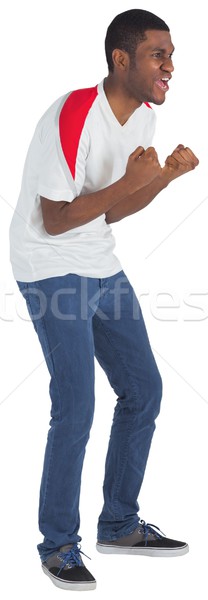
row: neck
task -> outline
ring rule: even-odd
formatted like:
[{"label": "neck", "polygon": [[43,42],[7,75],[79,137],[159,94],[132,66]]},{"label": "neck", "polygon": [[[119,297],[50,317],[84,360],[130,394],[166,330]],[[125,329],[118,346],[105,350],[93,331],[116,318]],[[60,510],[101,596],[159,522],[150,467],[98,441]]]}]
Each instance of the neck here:
[{"label": "neck", "polygon": [[110,73],[104,80],[104,89],[107,99],[114,114],[122,126],[124,125],[129,118],[138,107],[141,106],[141,102],[136,101],[135,98],[131,97],[128,91],[123,84],[123,83],[115,79],[114,75]]}]

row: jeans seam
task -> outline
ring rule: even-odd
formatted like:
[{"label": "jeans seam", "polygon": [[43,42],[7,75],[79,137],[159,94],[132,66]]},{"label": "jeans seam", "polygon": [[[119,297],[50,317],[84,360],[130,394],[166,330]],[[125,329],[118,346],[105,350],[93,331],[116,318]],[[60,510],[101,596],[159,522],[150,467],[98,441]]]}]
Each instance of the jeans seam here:
[{"label": "jeans seam", "polygon": [[114,509],[115,519],[122,518],[122,515],[119,515],[118,508],[118,500],[119,490],[121,483],[121,473],[123,473],[123,468],[125,464],[128,453],[128,444],[131,427],[129,425],[128,431],[128,435],[126,435],[126,442],[123,457],[122,464],[120,464],[120,471],[119,475],[117,479],[117,484],[115,487],[115,492]]},{"label": "jeans seam", "polygon": [[[114,508],[114,518],[116,519],[122,515],[118,515],[118,496],[121,479],[120,475],[127,457],[128,442],[131,429],[131,425],[129,425],[128,431],[128,435],[126,435],[126,441],[124,454],[122,462],[122,465],[120,465],[120,471],[117,478],[117,485],[115,485],[115,499],[113,504]],[[108,340],[112,347],[115,353],[119,358],[124,369],[126,373],[127,377],[132,389],[133,389],[133,386],[130,380],[128,372],[125,365],[119,352],[115,346],[112,341],[111,334],[110,335],[108,330],[108,333],[103,326],[102,322],[99,319],[99,325],[103,330],[103,332],[105,336]],[[135,398],[137,398],[138,392],[137,393],[135,389],[134,391],[135,395]],[[117,504],[117,509],[116,507]]]},{"label": "jeans seam", "polygon": [[54,444],[55,432],[55,428],[53,432],[53,437],[51,445],[50,459],[49,462],[48,471],[48,475],[46,483],[45,490],[44,500],[42,504],[42,518],[40,518],[40,520],[43,524],[44,520],[44,518],[46,503],[48,492],[49,482],[51,470],[51,466],[52,458]]},{"label": "jeans seam", "polygon": [[124,363],[121,355],[115,346],[112,340],[111,333],[108,331],[106,331],[107,327],[106,325],[106,329],[104,328],[101,320],[99,318],[99,325],[103,330],[103,332],[105,336],[108,340],[116,355],[118,356],[122,366],[126,374],[128,381],[133,392],[133,397],[136,399],[138,395],[138,390],[134,387],[134,383],[132,382],[131,381],[128,371],[127,367],[126,369],[125,361]]},{"label": "jeans seam", "polygon": [[[46,325],[45,324],[44,318],[43,315],[40,319],[40,323],[41,323],[43,329],[43,333],[45,338],[47,350],[51,358],[52,369],[53,371],[53,376],[56,382],[59,398],[59,418],[54,419],[57,421],[61,420],[61,411],[60,392],[58,382],[55,373],[55,367],[47,333]],[[44,516],[48,491],[50,477],[51,469],[52,456],[53,452],[55,433],[55,428],[53,432],[53,437],[51,445],[51,449],[49,463],[47,480],[46,482],[44,499],[42,505],[42,516],[41,521],[44,522]],[[24,295],[29,305],[31,313],[32,316],[33,314],[32,307],[29,293],[27,292],[28,293]],[[38,331],[34,325],[34,327],[38,336]],[[28,284],[26,284],[26,289],[28,290]],[[33,323],[35,322],[31,319]]]},{"label": "jeans seam", "polygon": [[[61,404],[61,398],[59,386],[57,378],[55,372],[55,365],[54,363],[52,351],[50,347],[49,340],[47,332],[46,324],[45,323],[44,316],[42,316],[39,320],[42,326],[43,330],[44,338],[45,336],[47,354],[50,356],[52,367],[52,374],[56,382],[58,392],[59,400],[59,417],[57,418],[53,417],[56,421],[60,421],[62,417]],[[30,300],[30,296],[27,292],[27,300],[30,307],[31,314],[33,314],[32,307]],[[37,334],[38,336],[38,332],[35,326],[33,327],[35,328]],[[44,355],[45,361],[47,357],[47,355]],[[49,373],[51,377],[50,371],[48,368],[49,372]],[[34,325],[34,321],[31,319],[33,323]],[[27,283],[27,287],[28,289],[28,285]],[[37,286],[37,281],[36,284]],[[42,348],[42,343],[41,346]]]}]

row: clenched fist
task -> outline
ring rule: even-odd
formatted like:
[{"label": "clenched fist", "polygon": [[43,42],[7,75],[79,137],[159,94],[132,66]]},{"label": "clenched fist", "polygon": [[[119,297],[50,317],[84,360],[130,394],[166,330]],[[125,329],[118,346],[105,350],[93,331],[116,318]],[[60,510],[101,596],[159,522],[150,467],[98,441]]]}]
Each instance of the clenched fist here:
[{"label": "clenched fist", "polygon": [[131,189],[131,193],[135,192],[151,183],[158,175],[160,175],[162,170],[159,162],[157,154],[154,148],[150,147],[145,151],[143,147],[139,146],[129,157],[126,170],[125,178],[128,182]]},{"label": "clenched fist", "polygon": [[199,163],[199,161],[190,148],[185,147],[180,143],[175,150],[174,150],[170,156],[168,156],[165,162],[165,165],[162,170],[162,175],[166,176],[169,182],[182,175],[194,169]]}]

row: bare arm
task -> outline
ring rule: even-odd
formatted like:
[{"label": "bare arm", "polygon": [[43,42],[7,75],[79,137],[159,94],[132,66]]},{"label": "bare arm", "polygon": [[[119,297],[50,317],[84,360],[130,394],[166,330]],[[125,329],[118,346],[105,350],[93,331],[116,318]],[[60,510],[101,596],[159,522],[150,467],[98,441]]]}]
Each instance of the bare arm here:
[{"label": "bare arm", "polygon": [[161,174],[157,177],[149,184],[123,200],[117,205],[111,208],[106,214],[106,221],[108,224],[119,221],[122,219],[139,211],[149,204],[156,196],[160,192],[169,184],[165,177],[162,176],[162,168],[161,170]]},{"label": "bare arm", "polygon": [[44,226],[47,232],[51,235],[57,235],[77,227],[84,225],[102,214],[107,212],[118,202],[124,199],[128,194],[131,189],[125,181],[124,177],[114,184],[103,190],[93,193],[76,197],[72,202],[58,201],[55,202],[47,198],[41,197],[41,204]]},{"label": "bare arm", "polygon": [[119,204],[111,208],[106,214],[106,222],[109,224],[120,220],[140,210],[149,204],[156,196],[162,190],[172,181],[176,178],[194,169],[198,165],[199,161],[189,148],[184,148],[184,146],[180,144],[166,160],[165,165],[161,170],[158,176],[146,186],[138,190],[134,193],[120,202]]},{"label": "bare arm", "polygon": [[130,196],[153,180],[160,172],[161,168],[154,148],[148,148],[145,152],[142,147],[138,147],[130,156],[128,161],[125,175],[116,182],[104,189],[90,194],[78,196],[71,202],[67,202],[63,201],[55,202],[47,198],[41,197],[41,205],[44,225],[47,232],[51,235],[57,235],[72,229],[83,225],[102,215],[107,213],[115,206]]}]

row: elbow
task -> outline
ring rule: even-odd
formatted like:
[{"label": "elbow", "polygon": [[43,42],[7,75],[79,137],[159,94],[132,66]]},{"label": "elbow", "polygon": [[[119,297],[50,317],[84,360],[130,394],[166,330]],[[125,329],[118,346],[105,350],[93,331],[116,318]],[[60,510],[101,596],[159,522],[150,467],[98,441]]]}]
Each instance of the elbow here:
[{"label": "elbow", "polygon": [[55,202],[50,200],[46,198],[41,198],[42,222],[44,228],[46,233],[51,236],[55,236],[63,233],[72,228],[68,223],[68,215],[64,209],[66,205],[69,206],[69,203],[64,201],[60,201]]},{"label": "elbow", "polygon": [[113,223],[117,222],[121,220],[121,218],[117,217],[118,218],[111,216],[110,216],[107,212],[106,217],[105,219],[107,224],[109,225]]},{"label": "elbow", "polygon": [[44,222],[43,220],[43,225],[45,230],[47,234],[51,236],[55,236],[62,232],[59,231],[59,230],[58,226],[56,224],[52,223]]},{"label": "elbow", "polygon": [[54,221],[46,222],[43,221],[44,228],[47,234],[51,236],[56,236],[67,232],[74,228],[76,225],[66,223],[66,220],[64,223],[57,220],[58,221],[52,220]]}]

